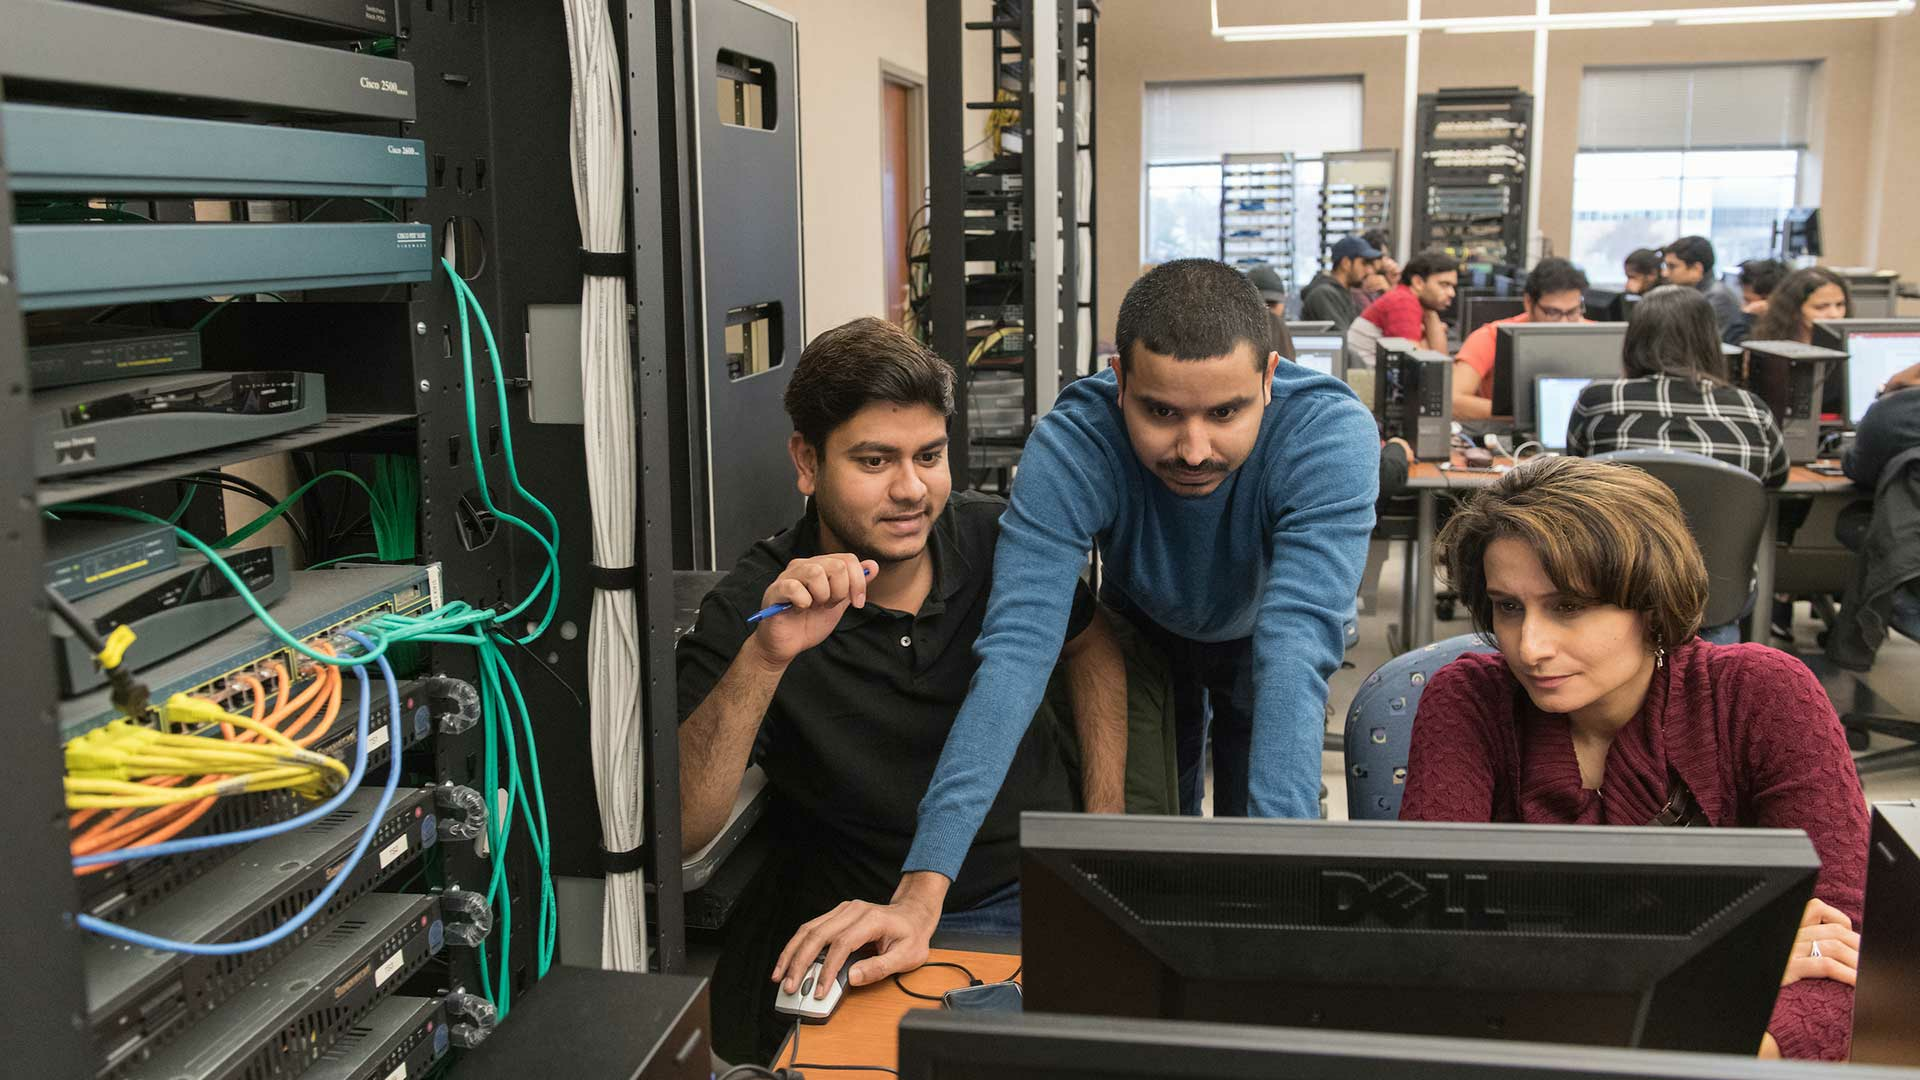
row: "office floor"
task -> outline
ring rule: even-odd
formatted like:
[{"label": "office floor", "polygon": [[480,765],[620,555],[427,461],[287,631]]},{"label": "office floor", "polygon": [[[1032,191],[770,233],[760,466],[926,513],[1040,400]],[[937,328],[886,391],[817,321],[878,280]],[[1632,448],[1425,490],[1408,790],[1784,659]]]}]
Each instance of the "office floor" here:
[{"label": "office floor", "polygon": [[[1343,730],[1348,707],[1366,677],[1392,656],[1387,643],[1387,628],[1399,619],[1402,544],[1395,544],[1382,571],[1376,613],[1359,618],[1359,642],[1346,659],[1353,666],[1341,669],[1330,681],[1331,716],[1327,729],[1337,738]],[[1920,645],[1895,633],[1879,653],[1874,670],[1860,677],[1877,694],[1909,716],[1920,717]],[[1863,782],[1868,801],[1920,798],[1920,766],[1868,775]],[[1346,819],[1346,790],[1342,755],[1336,749],[1323,755],[1323,780],[1327,787],[1329,818]],[[1804,602],[1796,605],[1796,647],[1811,650],[1820,625]],[[1436,623],[1436,635],[1443,638],[1470,631],[1470,623],[1463,609],[1455,621]],[[1873,750],[1901,745],[1889,737],[1875,736]]]}]

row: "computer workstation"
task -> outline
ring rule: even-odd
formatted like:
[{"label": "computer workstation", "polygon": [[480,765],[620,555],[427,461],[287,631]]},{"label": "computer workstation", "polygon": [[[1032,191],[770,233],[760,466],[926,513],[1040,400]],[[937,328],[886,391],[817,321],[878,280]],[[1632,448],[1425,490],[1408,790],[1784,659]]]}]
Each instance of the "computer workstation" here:
[{"label": "computer workstation", "polygon": [[1839,381],[1844,393],[1843,414],[1847,428],[1856,426],[1885,384],[1895,373],[1920,362],[1920,319],[1845,319],[1815,322],[1813,344],[1847,354],[1844,364],[1828,376]]},{"label": "computer workstation", "polygon": [[1620,378],[1623,374],[1621,355],[1626,326],[1621,323],[1519,323],[1498,327],[1491,408],[1495,416],[1512,416],[1515,432],[1537,435],[1541,429],[1537,411],[1540,401],[1538,380],[1552,377],[1590,380]]},{"label": "computer workstation", "polygon": [[1330,333],[1303,334],[1296,333],[1293,338],[1295,353],[1295,362],[1337,379],[1346,380],[1346,363],[1344,337]]}]

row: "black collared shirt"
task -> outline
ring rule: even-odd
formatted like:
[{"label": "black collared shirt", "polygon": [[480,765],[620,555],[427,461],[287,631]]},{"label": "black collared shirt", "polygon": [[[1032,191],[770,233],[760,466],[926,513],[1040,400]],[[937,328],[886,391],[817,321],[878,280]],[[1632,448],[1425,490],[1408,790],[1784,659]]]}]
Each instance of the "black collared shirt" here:
[{"label": "black collared shirt", "polygon": [[[775,694],[758,735],[753,758],[768,774],[785,840],[794,845],[808,880],[795,884],[828,904],[850,898],[885,903],[892,895],[915,831],[918,807],[979,662],[972,649],[986,610],[1003,499],[969,491],[953,495],[930,535],[935,582],[917,615],[869,606],[848,610],[827,640],[793,660]],[[723,581],[703,598],[697,625],[676,647],[680,721],[685,721],[717,684],[750,634],[744,618],[760,608],[765,591],[791,560],[818,555],[819,521],[811,508],[794,527],[754,544]],[[947,898],[948,910],[962,910],[1018,879],[1018,816],[1022,810],[1071,810],[1075,806],[1067,771],[1050,724],[1032,723]],[[1077,594],[1067,638],[1077,637],[1092,617],[1092,599],[1083,585]]]}]

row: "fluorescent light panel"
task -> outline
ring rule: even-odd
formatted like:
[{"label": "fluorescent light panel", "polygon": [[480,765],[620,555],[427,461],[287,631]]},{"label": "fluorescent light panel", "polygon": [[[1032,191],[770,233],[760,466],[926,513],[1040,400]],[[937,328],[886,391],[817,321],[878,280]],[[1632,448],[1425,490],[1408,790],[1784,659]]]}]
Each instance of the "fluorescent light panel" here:
[{"label": "fluorescent light panel", "polygon": [[1217,4],[1213,6],[1213,34],[1231,42],[1243,42],[1399,36],[1425,30],[1440,30],[1450,33],[1486,33],[1558,30],[1644,28],[1663,22],[1689,26],[1895,17],[1912,12],[1916,0],[1850,0],[1846,2],[1760,5],[1742,7],[1647,10],[1607,13],[1573,13],[1539,16],[1496,16],[1463,18],[1226,26],[1219,26]]}]

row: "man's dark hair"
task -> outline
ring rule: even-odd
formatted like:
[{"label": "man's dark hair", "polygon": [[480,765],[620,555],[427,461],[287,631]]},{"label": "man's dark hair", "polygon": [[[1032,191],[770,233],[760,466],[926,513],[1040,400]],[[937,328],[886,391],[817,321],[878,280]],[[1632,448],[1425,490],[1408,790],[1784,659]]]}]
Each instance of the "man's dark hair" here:
[{"label": "man's dark hair", "polygon": [[1664,250],[1687,265],[1699,264],[1705,273],[1710,276],[1715,264],[1715,254],[1712,244],[1707,238],[1699,236],[1685,236],[1671,243]]},{"label": "man's dark hair", "polygon": [[1211,359],[1229,354],[1244,342],[1252,347],[1256,369],[1263,371],[1273,350],[1269,310],[1263,298],[1244,274],[1222,262],[1199,257],[1169,261],[1152,269],[1129,288],[1118,312],[1115,341],[1122,374],[1129,370],[1132,348],[1136,343],[1157,354],[1181,360]]},{"label": "man's dark hair", "polygon": [[1386,229],[1376,228],[1367,231],[1362,234],[1362,239],[1384,254],[1391,251],[1390,236]]},{"label": "man's dark hair", "polygon": [[1539,261],[1528,274],[1525,282],[1524,291],[1527,298],[1537,304],[1546,294],[1575,290],[1584,293],[1590,284],[1584,272],[1567,260],[1559,257],[1547,257]]},{"label": "man's dark hair", "polygon": [[1752,289],[1755,294],[1763,298],[1769,297],[1790,271],[1784,262],[1767,258],[1760,258],[1741,262],[1739,280],[1742,285]]},{"label": "man's dark hair", "polygon": [[1728,383],[1728,370],[1713,309],[1701,291],[1687,286],[1668,285],[1651,290],[1639,304],[1626,328],[1622,353],[1623,370],[1629,379],[1663,374],[1696,383],[1706,378],[1723,385]]},{"label": "man's dark hair", "polygon": [[1457,259],[1443,251],[1429,250],[1414,254],[1402,268],[1401,277],[1403,283],[1410,284],[1413,278],[1429,278],[1439,274],[1458,271],[1460,265]]},{"label": "man's dark hair", "polygon": [[1639,248],[1628,254],[1624,261],[1624,270],[1629,273],[1659,277],[1663,269],[1661,255],[1658,251],[1646,248]]},{"label": "man's dark hair", "polygon": [[829,434],[869,404],[925,405],[945,416],[953,414],[955,375],[951,366],[897,326],[877,318],[863,316],[819,334],[804,348],[782,400],[795,429],[817,451],[823,450]]}]

